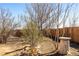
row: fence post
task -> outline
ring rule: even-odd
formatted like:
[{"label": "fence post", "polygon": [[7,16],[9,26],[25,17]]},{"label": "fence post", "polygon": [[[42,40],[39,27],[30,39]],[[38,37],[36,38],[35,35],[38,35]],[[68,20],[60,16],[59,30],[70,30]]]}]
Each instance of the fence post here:
[{"label": "fence post", "polygon": [[59,37],[60,41],[58,48],[58,53],[64,55],[66,55],[68,52],[70,45],[70,39],[72,38],[68,37]]}]

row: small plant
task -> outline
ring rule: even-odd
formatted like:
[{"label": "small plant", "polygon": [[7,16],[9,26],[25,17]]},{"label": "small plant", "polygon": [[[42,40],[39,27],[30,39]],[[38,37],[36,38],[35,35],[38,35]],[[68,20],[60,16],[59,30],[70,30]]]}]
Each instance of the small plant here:
[{"label": "small plant", "polygon": [[23,35],[25,39],[25,42],[29,43],[31,45],[30,49],[31,47],[31,55],[34,55],[36,52],[36,48],[35,47],[39,42],[43,40],[43,36],[41,32],[38,28],[37,24],[35,22],[31,21],[26,24],[28,25],[24,27],[23,31]]}]

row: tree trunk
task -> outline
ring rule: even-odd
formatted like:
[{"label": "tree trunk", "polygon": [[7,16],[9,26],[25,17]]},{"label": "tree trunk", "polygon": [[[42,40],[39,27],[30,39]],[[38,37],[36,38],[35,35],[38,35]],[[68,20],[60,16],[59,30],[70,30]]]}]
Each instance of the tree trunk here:
[{"label": "tree trunk", "polygon": [[7,39],[7,38],[4,34],[3,37],[3,43],[5,43],[6,45]]}]

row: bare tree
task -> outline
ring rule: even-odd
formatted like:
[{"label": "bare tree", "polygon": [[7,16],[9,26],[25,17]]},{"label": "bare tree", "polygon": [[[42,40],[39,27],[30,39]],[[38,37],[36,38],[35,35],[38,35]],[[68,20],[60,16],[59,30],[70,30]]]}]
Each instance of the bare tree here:
[{"label": "bare tree", "polygon": [[[41,3],[37,4],[39,3],[36,4],[31,4],[31,6],[32,8],[27,7],[27,9],[30,19],[36,22],[40,30],[41,30],[46,27],[48,27],[48,23],[47,25],[48,21],[49,20],[54,18],[52,18],[53,16],[53,10],[56,8],[51,6],[54,6],[54,4],[48,4],[44,3],[46,4]],[[45,24],[45,25],[44,26],[44,24]]]},{"label": "bare tree", "polygon": [[77,26],[76,25],[77,20],[78,22],[78,15],[74,12],[72,15],[72,16],[69,21],[70,22],[70,26],[73,27]]},{"label": "bare tree", "polygon": [[[49,27],[53,28],[55,25],[57,29],[56,33],[58,34],[56,35],[58,39],[59,35],[59,29],[58,29],[61,24],[62,24],[64,29],[65,25],[65,23],[69,15],[70,9],[72,5],[73,4],[64,4],[66,5],[58,3],[56,4],[42,4],[44,3],[40,4],[41,3],[37,4],[30,4],[30,7],[27,7],[26,9],[29,15],[29,18],[37,23],[38,26],[41,31],[43,28],[49,28],[47,27],[51,28]],[[64,36],[65,32],[65,31],[63,28],[63,32],[62,36]],[[27,20],[27,19],[26,18],[26,20]]]},{"label": "bare tree", "polygon": [[[65,23],[69,15],[69,12],[72,5],[70,4],[71,5],[67,4],[66,5],[64,8],[64,4],[59,4],[61,3],[55,4],[45,4],[41,3],[43,4],[40,3],[38,4],[30,4],[30,7],[27,7],[26,5],[26,12],[24,17],[26,21],[27,21],[27,17],[26,19],[27,14],[27,12],[29,16],[28,17],[29,19],[28,20],[31,20],[35,22],[38,26],[38,27],[41,31],[43,28],[48,28],[52,27],[52,29],[55,25],[57,29],[57,32],[56,30],[57,34],[57,36],[56,34],[57,38],[57,42],[58,42],[59,36],[59,27],[62,23],[64,29],[65,25]],[[65,29],[64,31],[63,29],[63,33],[62,36],[64,36]],[[27,23],[27,22],[26,22],[26,23]]]},{"label": "bare tree", "polygon": [[61,21],[63,25],[63,32],[62,36],[65,36],[65,28],[66,22],[69,17],[71,9],[71,7],[74,5],[72,4],[66,4],[64,11],[63,9],[63,13],[62,16],[63,14],[62,21]]},{"label": "bare tree", "polygon": [[58,29],[61,25],[62,23],[63,27],[63,32],[62,36],[66,35],[65,34],[65,28],[64,30],[66,22],[69,16],[71,8],[73,4],[62,4],[58,3],[56,7],[57,7],[56,11],[55,12],[55,16],[54,20],[55,18],[55,22],[57,29],[57,35],[59,38],[59,29]]},{"label": "bare tree", "polygon": [[2,41],[4,43],[8,42],[7,41],[7,39],[12,31],[13,30],[17,27],[19,23],[16,23],[14,20],[14,18],[8,9],[5,9],[1,8],[0,11],[0,36],[3,38]]}]

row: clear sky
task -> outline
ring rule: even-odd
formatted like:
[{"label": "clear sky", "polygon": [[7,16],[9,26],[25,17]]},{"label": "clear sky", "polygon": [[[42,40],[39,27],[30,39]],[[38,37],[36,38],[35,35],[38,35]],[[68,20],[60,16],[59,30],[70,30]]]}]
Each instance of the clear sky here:
[{"label": "clear sky", "polygon": [[[11,11],[14,16],[19,15],[17,14],[22,14],[25,9],[25,4],[23,3],[0,3],[0,8],[7,8]],[[76,10],[78,13],[79,9],[79,4],[76,3],[75,5],[77,6],[72,8],[74,9],[72,10]],[[27,3],[27,5],[28,5],[28,4]],[[63,5],[64,5],[64,4],[63,3]]]},{"label": "clear sky", "polygon": [[8,9],[12,12],[13,16],[18,16],[16,15],[22,14],[25,8],[25,4],[23,3],[0,3],[0,8],[7,8]]},{"label": "clear sky", "polygon": [[[25,4],[23,3],[0,3],[0,8],[6,8],[10,10],[13,16],[15,16],[17,20],[17,17],[17,16],[23,14],[25,9]],[[79,15],[79,4],[76,3],[75,6],[72,7],[72,12],[74,12]],[[73,13],[71,13],[70,18],[72,14]],[[29,5],[28,3],[27,6]],[[63,5],[64,5],[64,4],[63,3]],[[68,25],[68,22],[67,23]],[[78,21],[78,23],[79,23],[79,22]]]}]

